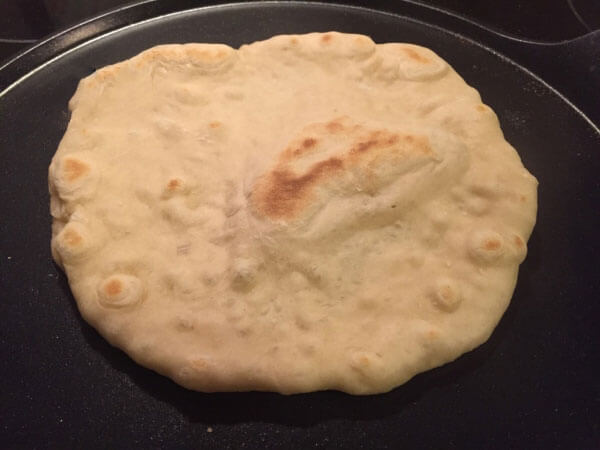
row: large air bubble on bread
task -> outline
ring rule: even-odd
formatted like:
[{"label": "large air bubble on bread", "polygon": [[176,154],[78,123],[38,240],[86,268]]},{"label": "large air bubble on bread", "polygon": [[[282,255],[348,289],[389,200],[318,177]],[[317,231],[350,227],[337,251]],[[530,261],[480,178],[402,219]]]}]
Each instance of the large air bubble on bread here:
[{"label": "large air bubble on bread", "polygon": [[322,123],[310,124],[283,149],[277,159],[256,180],[248,194],[252,213],[259,223],[270,225],[277,229],[285,229],[296,237],[317,237],[350,226],[354,227],[384,225],[392,222],[416,204],[427,200],[460,181],[469,164],[469,155],[462,143],[451,135],[428,129],[406,130],[375,124],[364,124],[347,117],[341,117]]}]

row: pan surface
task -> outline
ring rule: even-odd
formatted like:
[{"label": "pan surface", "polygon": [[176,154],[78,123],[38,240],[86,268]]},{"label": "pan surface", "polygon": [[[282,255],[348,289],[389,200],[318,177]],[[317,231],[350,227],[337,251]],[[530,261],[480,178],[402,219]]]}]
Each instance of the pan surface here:
[{"label": "pan surface", "polygon": [[[491,50],[442,28],[406,17],[357,8],[332,5],[281,2],[257,4],[252,3],[196,9],[163,16],[115,30],[59,55],[0,95],[1,202],[0,243],[0,347],[3,351],[0,366],[0,448],[70,447],[87,448],[158,447],[171,448],[594,448],[600,440],[599,328],[599,211],[600,131],[545,83]],[[497,113],[508,141],[518,149],[524,164],[540,181],[538,223],[533,233],[512,303],[489,342],[450,364],[418,376],[386,395],[355,397],[332,391],[286,397],[269,393],[204,394],[187,391],[167,379],[141,367],[107,343],[80,318],[64,275],[52,262],[49,249],[50,227],[47,167],[69,120],[67,104],[80,79],[102,66],[126,59],[155,44],[187,42],[223,42],[235,47],[276,34],[331,30],[368,34],[377,42],[410,42],[430,47],[449,62]]]}]

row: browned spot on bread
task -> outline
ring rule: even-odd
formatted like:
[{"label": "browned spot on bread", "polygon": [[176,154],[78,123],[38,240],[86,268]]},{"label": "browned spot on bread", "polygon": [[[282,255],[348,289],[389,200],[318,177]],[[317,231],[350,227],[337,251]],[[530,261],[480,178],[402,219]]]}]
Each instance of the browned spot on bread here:
[{"label": "browned spot on bread", "polygon": [[523,248],[525,244],[524,243],[523,239],[519,236],[515,235],[514,238],[514,242],[517,248]]},{"label": "browned spot on bread", "polygon": [[214,121],[209,123],[209,127],[214,129],[217,128],[221,127],[222,123],[218,121]]},{"label": "browned spot on bread", "polygon": [[334,133],[344,130],[344,126],[338,121],[334,120],[327,123],[326,127],[329,132]]},{"label": "browned spot on bread", "polygon": [[521,202],[524,203],[528,200],[527,199],[526,196],[521,194],[520,197],[519,196]]},{"label": "browned spot on bread", "polygon": [[397,143],[399,139],[398,135],[396,135],[394,134],[387,139],[386,144],[391,145],[393,145]]},{"label": "browned spot on bread", "polygon": [[288,154],[291,152],[292,157],[299,157],[304,154],[308,152],[312,148],[314,148],[317,143],[317,140],[313,138],[307,138],[305,139],[304,139],[299,147],[292,150],[288,150],[284,153]]},{"label": "browned spot on bread", "polygon": [[65,160],[63,170],[64,175],[67,181],[71,182],[76,180],[84,176],[91,169],[88,165],[77,159],[73,158],[69,158]]},{"label": "browned spot on bread", "polygon": [[501,246],[501,242],[495,239],[488,239],[484,241],[484,246],[483,246],[486,250],[491,251],[498,250]]},{"label": "browned spot on bread", "polygon": [[299,43],[297,42],[299,42],[297,38],[293,37],[290,39],[290,43],[295,45]]},{"label": "browned spot on bread", "polygon": [[413,49],[409,47],[405,47],[402,49],[407,56],[412,59],[420,63],[428,63],[429,59],[421,55],[416,51]]},{"label": "browned spot on bread", "polygon": [[298,210],[307,199],[310,190],[320,181],[334,172],[343,169],[343,160],[336,158],[331,158],[315,164],[303,175],[297,176],[288,170],[276,170],[271,173],[265,186],[266,188],[264,192],[253,193],[253,200],[261,211],[272,218],[289,218]]},{"label": "browned spot on bread", "polygon": [[391,132],[384,128],[369,128],[359,124],[344,116],[327,122],[308,125],[302,134],[280,153],[278,162],[266,173],[257,180],[251,195],[251,203],[255,211],[266,217],[289,220],[296,218],[315,199],[314,188],[329,182],[335,183],[343,178],[344,173],[351,173],[363,194],[375,195],[383,182],[378,178],[379,168],[391,164],[402,164],[402,160],[414,158],[422,159],[434,153],[427,136],[418,135],[410,136],[407,140],[404,134]]},{"label": "browned spot on bread", "polygon": [[122,291],[122,284],[120,280],[116,279],[112,279],[104,286],[104,290],[107,296],[112,297],[110,296],[115,296],[121,293]]},{"label": "browned spot on bread", "polygon": [[486,110],[485,106],[481,104],[478,104],[476,107],[477,110],[481,112],[485,112]]},{"label": "browned spot on bread", "polygon": [[78,233],[74,230],[70,228],[67,228],[64,232],[63,236],[65,241],[70,247],[74,247],[80,244],[83,240],[83,239],[79,233]]},{"label": "browned spot on bread", "polygon": [[321,36],[321,40],[323,43],[327,43],[331,41],[333,36],[330,34],[325,34]]},{"label": "browned spot on bread", "polygon": [[403,136],[404,141],[412,146],[416,152],[424,154],[429,155],[433,154],[428,138],[424,136],[415,136],[408,134]]},{"label": "browned spot on bread", "polygon": [[313,138],[307,138],[302,142],[302,146],[305,148],[310,148],[315,146],[317,142],[317,140]]},{"label": "browned spot on bread", "polygon": [[177,189],[182,186],[182,182],[180,179],[174,178],[169,181],[167,185],[167,190],[172,191],[176,190]]},{"label": "browned spot on bread", "polygon": [[356,145],[356,146],[350,151],[354,153],[357,152],[364,152],[375,146],[379,144],[379,140],[368,140],[370,141],[361,142]]}]

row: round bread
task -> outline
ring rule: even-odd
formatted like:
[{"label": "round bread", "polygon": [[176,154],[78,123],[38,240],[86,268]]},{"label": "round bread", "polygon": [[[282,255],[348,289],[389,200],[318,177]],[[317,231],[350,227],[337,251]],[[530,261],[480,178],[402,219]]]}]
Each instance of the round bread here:
[{"label": "round bread", "polygon": [[71,121],[49,168],[54,258],[64,269],[81,313],[110,343],[124,350],[139,363],[169,377],[187,388],[203,391],[265,390],[291,394],[332,388],[357,395],[389,391],[422,371],[444,364],[486,341],[508,306],[536,215],[536,179],[524,168],[514,148],[505,141],[495,114],[449,65],[427,48],[402,43],[376,44],[366,36],[330,32],[279,36],[236,49],[216,44],[164,45],[100,70],[81,81],[70,103]]}]

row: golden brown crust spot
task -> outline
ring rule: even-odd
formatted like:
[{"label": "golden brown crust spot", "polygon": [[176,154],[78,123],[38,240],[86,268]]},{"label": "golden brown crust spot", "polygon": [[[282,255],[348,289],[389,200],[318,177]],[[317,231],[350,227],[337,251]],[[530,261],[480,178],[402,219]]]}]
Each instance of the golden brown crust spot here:
[{"label": "golden brown crust spot", "polygon": [[413,147],[416,152],[421,153],[427,155],[432,155],[433,151],[429,143],[429,140],[424,136],[415,136],[408,134],[403,136],[404,140]]},{"label": "golden brown crust spot", "polygon": [[523,240],[520,236],[516,235],[514,237],[514,242],[517,248],[521,249],[524,248],[525,244]]},{"label": "golden brown crust spot", "polygon": [[485,106],[482,104],[480,104],[476,106],[476,109],[481,112],[485,112],[486,110]]},{"label": "golden brown crust spot", "polygon": [[333,36],[331,34],[327,33],[328,34],[323,34],[321,37],[321,41],[324,43],[328,43],[332,40]]},{"label": "golden brown crust spot", "polygon": [[304,139],[302,143],[303,148],[307,148],[305,149],[311,148],[315,146],[317,142],[317,140],[313,138],[306,138],[308,139]]},{"label": "golden brown crust spot", "polygon": [[218,121],[214,121],[209,123],[209,127],[214,129],[222,126],[222,123]]},{"label": "golden brown crust spot", "polygon": [[328,122],[326,126],[327,130],[332,133],[336,133],[341,131],[344,130],[344,126],[337,120],[333,120],[329,122]]},{"label": "golden brown crust spot", "polygon": [[399,136],[395,134],[389,137],[388,138],[386,142],[387,145],[393,145],[397,143],[399,139]]},{"label": "golden brown crust spot", "polygon": [[317,139],[311,138],[304,139],[299,147],[292,150],[286,150],[284,154],[287,154],[289,159],[296,157],[298,157],[306,153],[307,153],[317,145]]},{"label": "golden brown crust spot", "polygon": [[180,179],[174,178],[169,181],[167,185],[167,190],[171,191],[175,191],[176,190],[180,187],[182,186],[182,182]]},{"label": "golden brown crust spot", "polygon": [[83,162],[77,159],[73,158],[67,158],[64,162],[63,170],[64,176],[67,181],[72,182],[83,177],[85,175],[90,171],[90,167]]},{"label": "golden brown crust spot", "polygon": [[110,297],[115,296],[116,296],[122,292],[123,286],[120,280],[116,279],[111,279],[104,287],[105,294]]},{"label": "golden brown crust spot", "polygon": [[343,169],[343,160],[336,158],[332,158],[315,164],[304,174],[298,177],[289,170],[276,170],[271,173],[266,192],[259,194],[257,200],[263,213],[273,218],[289,218],[293,216],[297,210],[301,208],[309,196],[310,190],[321,181],[337,171]]},{"label": "golden brown crust spot", "polygon": [[483,248],[489,251],[493,251],[497,250],[502,246],[501,242],[495,239],[486,239],[483,244]]},{"label": "golden brown crust spot", "polygon": [[74,230],[70,228],[67,228],[64,232],[63,236],[64,240],[70,248],[71,247],[75,247],[82,243],[83,239],[81,235]]},{"label": "golden brown crust spot", "polygon": [[430,62],[429,58],[427,58],[423,56],[413,49],[409,47],[406,47],[402,48],[403,52],[410,58],[417,62],[425,64]]},{"label": "golden brown crust spot", "polygon": [[372,148],[372,147],[376,146],[380,143],[377,139],[372,139],[370,140],[358,143],[356,146],[351,149],[351,153],[360,153],[365,152]]},{"label": "golden brown crust spot", "polygon": [[[373,194],[377,189],[377,181],[373,170],[376,165],[383,164],[391,158],[397,158],[429,156],[433,151],[426,136],[406,136],[383,129],[369,129],[351,122],[348,118],[343,117],[324,123],[311,125],[307,128],[308,136],[299,138],[280,154],[278,164],[258,180],[251,195],[251,201],[257,212],[272,219],[294,219],[313,197],[313,190],[318,186],[354,167],[363,167],[361,181],[364,192]],[[325,149],[324,160],[314,163],[305,171],[298,173],[294,171],[294,163],[302,161],[303,156]],[[343,145],[335,155],[326,155],[329,138],[333,140],[333,146]],[[316,148],[318,143],[322,148]]]}]

